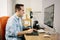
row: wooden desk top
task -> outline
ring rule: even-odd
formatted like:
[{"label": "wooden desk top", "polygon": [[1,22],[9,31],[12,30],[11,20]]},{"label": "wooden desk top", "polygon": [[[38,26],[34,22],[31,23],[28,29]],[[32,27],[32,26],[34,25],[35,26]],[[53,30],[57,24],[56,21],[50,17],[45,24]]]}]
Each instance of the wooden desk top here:
[{"label": "wooden desk top", "polygon": [[39,34],[38,36],[34,36],[30,35],[32,36],[25,35],[26,40],[58,40],[57,37],[57,35],[56,34],[52,34],[47,37],[43,35],[47,35],[44,33]]}]

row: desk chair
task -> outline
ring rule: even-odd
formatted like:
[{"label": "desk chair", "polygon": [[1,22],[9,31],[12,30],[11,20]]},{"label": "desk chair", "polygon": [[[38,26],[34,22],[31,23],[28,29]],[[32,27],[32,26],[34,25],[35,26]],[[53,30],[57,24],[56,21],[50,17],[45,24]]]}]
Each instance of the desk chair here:
[{"label": "desk chair", "polygon": [[4,17],[0,17],[0,38],[1,40],[5,40],[5,29],[7,21],[9,17],[10,16],[2,16]]}]

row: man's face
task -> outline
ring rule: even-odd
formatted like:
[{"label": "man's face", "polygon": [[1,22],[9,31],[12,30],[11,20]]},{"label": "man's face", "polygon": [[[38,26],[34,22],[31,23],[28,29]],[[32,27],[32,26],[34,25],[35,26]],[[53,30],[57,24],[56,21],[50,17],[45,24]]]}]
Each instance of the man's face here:
[{"label": "man's face", "polygon": [[24,12],[24,7],[21,7],[21,10],[18,11],[19,16],[23,16]]}]

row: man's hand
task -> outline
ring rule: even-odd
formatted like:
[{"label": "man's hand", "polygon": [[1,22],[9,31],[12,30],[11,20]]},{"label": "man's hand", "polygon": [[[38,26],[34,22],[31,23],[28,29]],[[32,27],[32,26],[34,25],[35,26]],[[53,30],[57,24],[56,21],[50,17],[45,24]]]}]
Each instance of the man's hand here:
[{"label": "man's hand", "polygon": [[34,29],[30,29],[25,32],[27,33],[32,33],[32,32],[37,30]]},{"label": "man's hand", "polygon": [[20,36],[28,33],[28,34],[33,32],[34,31],[38,31],[34,29],[30,29],[28,30],[17,33],[19,34],[16,35]]},{"label": "man's hand", "polygon": [[25,32],[27,33],[32,33],[33,31],[33,29],[30,29]]}]

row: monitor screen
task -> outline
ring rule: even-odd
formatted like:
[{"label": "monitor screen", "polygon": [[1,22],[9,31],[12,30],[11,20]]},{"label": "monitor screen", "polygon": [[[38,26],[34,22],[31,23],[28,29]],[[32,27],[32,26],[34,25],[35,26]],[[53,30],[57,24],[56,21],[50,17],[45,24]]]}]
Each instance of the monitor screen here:
[{"label": "monitor screen", "polygon": [[44,24],[52,28],[53,28],[54,18],[54,4],[50,6],[46,8],[45,7],[44,14]]}]

